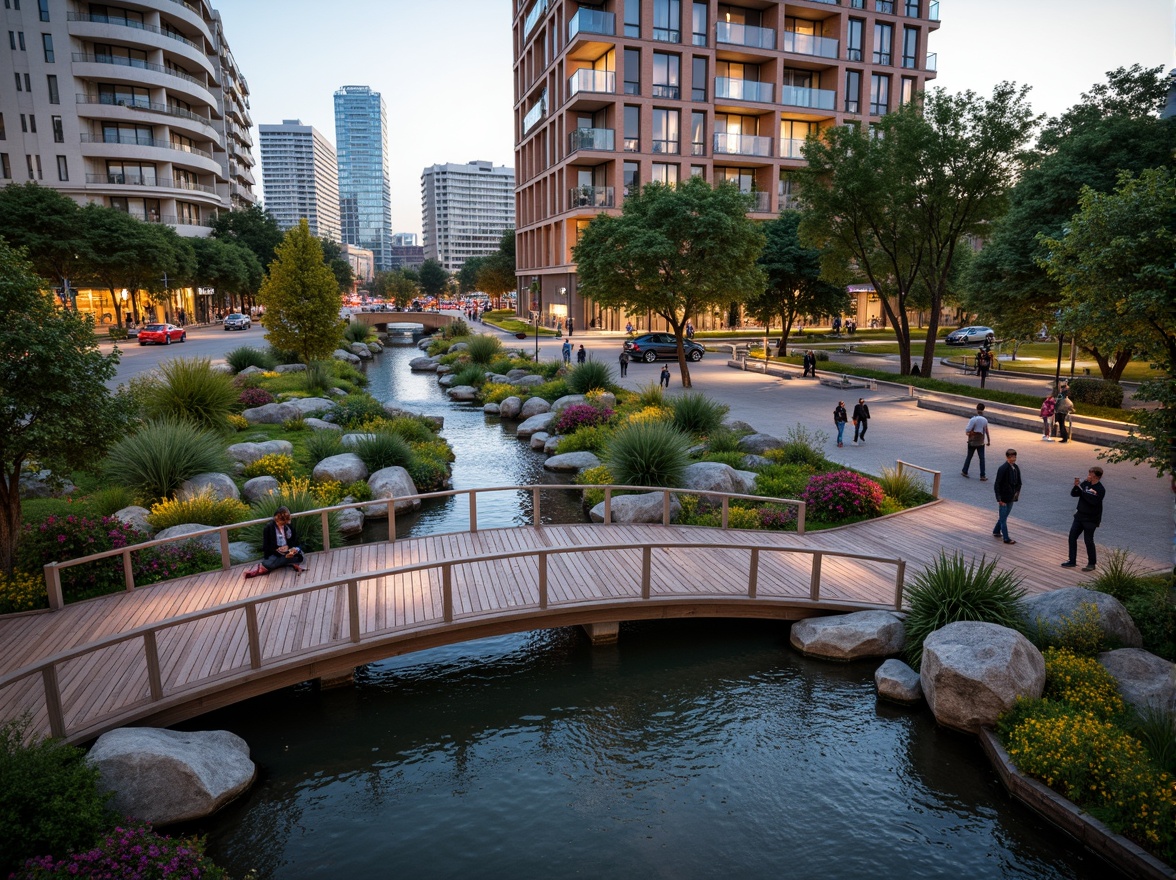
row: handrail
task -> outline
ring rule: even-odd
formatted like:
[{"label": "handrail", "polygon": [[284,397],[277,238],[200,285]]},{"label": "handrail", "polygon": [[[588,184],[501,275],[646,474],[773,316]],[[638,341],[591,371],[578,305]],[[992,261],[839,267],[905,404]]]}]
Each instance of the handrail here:
[{"label": "handrail", "polygon": [[[670,494],[685,494],[721,498],[722,529],[728,528],[729,501],[733,499],[752,500],[797,506],[797,534],[805,534],[805,501],[711,491],[699,491],[665,487],[631,486],[619,484],[530,484],[522,485],[447,490],[341,504],[292,514],[292,518],[318,516],[321,522],[323,550],[330,550],[328,517],[333,512],[387,505],[388,542],[396,541],[395,507],[399,503],[469,494],[470,498],[470,532],[477,532],[477,494],[507,491],[531,491],[533,500],[532,526],[542,525],[540,495],[543,490],[573,490],[582,492],[587,489],[605,490],[604,523],[611,523],[611,504],[613,491],[642,492],[659,491],[663,493],[663,525],[670,525]],[[64,603],[60,574],[63,569],[116,556],[122,556],[125,583],[127,592],[136,590],[131,553],[166,544],[184,542],[212,535],[218,535],[222,571],[232,567],[229,551],[228,532],[270,522],[267,517],[199,530],[168,538],[154,539],[61,562],[53,561],[43,566],[50,610],[62,610]]]},{"label": "handrail", "polygon": [[897,460],[897,471],[900,476],[903,472],[904,468],[910,468],[932,474],[933,483],[931,495],[938,500],[941,475],[941,471],[917,465],[901,460]]},{"label": "handrail", "polygon": [[[624,600],[645,603],[670,599],[727,600],[746,598],[750,602],[820,602],[822,559],[826,556],[849,560],[865,560],[895,567],[894,610],[901,610],[906,560],[814,548],[787,547],[729,542],[705,543],[682,541],[647,543],[617,543],[504,551],[456,559],[432,560],[357,573],[236,600],[145,625],[63,651],[0,677],[0,690],[39,673],[43,683],[42,697],[53,737],[69,737],[57,671],[61,664],[133,640],[142,639],[146,666],[147,706],[162,702],[165,698],[197,693],[210,679],[166,692],[158,649],[160,632],[207,618],[243,613],[250,675],[267,666],[261,647],[258,608],[267,603],[346,586],[349,622],[347,633],[316,646],[270,657],[273,667],[296,656],[310,656],[329,648],[373,642],[397,631],[396,625],[365,633],[360,630],[360,584],[381,578],[430,570],[441,571],[442,613],[429,619],[436,625],[523,616],[556,608],[580,609],[617,602],[617,596],[586,601],[576,597],[552,604],[547,581],[548,557],[568,554],[611,553],[627,550],[641,549],[639,589]],[[694,589],[652,595],[651,564],[653,550],[688,550],[695,555],[715,550],[743,550],[749,553],[747,592],[743,597],[730,593],[701,593]],[[489,611],[455,614],[453,568],[482,562],[535,557],[537,574],[537,601]],[[758,590],[760,558],[763,553],[805,554],[812,558],[809,596],[804,599],[762,596]],[[86,719],[79,733],[102,723],[104,715]],[[130,706],[125,706],[110,715],[143,705],[141,700]]]}]

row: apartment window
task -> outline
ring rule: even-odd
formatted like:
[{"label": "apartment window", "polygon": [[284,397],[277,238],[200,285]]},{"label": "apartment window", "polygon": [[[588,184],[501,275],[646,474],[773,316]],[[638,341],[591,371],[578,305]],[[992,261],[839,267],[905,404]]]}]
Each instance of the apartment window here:
[{"label": "apartment window", "polygon": [[189,203],[177,201],[176,204],[178,223],[185,225],[200,225],[200,211],[199,206]]},{"label": "apartment window", "polygon": [[9,155],[6,153],[0,153],[0,178],[11,180],[12,179]]},{"label": "apartment window", "polygon": [[627,161],[623,163],[623,193],[626,197],[631,194],[635,194],[639,192],[640,184],[639,163]]},{"label": "apartment window", "polygon": [[850,0],[850,8],[859,9],[865,9],[865,4],[864,0]]},{"label": "apartment window", "polygon": [[51,122],[53,133],[55,143],[64,143],[64,136],[61,116],[51,116]]},{"label": "apartment window", "polygon": [[20,114],[21,124],[21,129],[23,133],[28,133],[27,117],[26,114]]},{"label": "apartment window", "polygon": [[696,102],[707,102],[707,59],[704,57],[692,57],[692,100]]},{"label": "apartment window", "polygon": [[874,27],[873,64],[891,65],[893,29],[892,24],[876,22]]},{"label": "apartment window", "polygon": [[28,175],[28,180],[43,180],[43,171],[40,156],[38,155],[26,154],[26,159]]},{"label": "apartment window", "polygon": [[846,46],[846,60],[858,62],[862,61],[864,30],[864,20],[851,18],[848,23]]},{"label": "apartment window", "polygon": [[781,210],[787,209],[792,210],[798,208],[796,198],[793,192],[793,181],[790,172],[781,171],[779,178],[778,187],[779,205]]},{"label": "apartment window", "polygon": [[102,126],[102,140],[106,143],[113,143],[146,146],[155,146],[155,141],[153,135],[153,130],[151,126],[107,123]]},{"label": "apartment window", "polygon": [[22,82],[20,73],[16,72],[14,75],[16,87],[17,92],[23,91]]},{"label": "apartment window", "polygon": [[641,8],[640,0],[625,0],[624,7],[624,35],[627,37],[640,38],[641,32],[640,28]]},{"label": "apartment window", "polygon": [[679,181],[679,166],[676,164],[662,163],[652,163],[651,181],[663,184],[669,186],[676,186]]},{"label": "apartment window", "polygon": [[681,5],[680,0],[654,0],[654,19],[653,40],[658,41],[677,43],[681,41],[680,31],[681,13]]},{"label": "apartment window", "polygon": [[51,34],[42,34],[42,39],[44,55],[44,58],[47,63],[55,63],[55,54],[52,36]]},{"label": "apartment window", "polygon": [[690,165],[690,177],[700,177],[705,179],[705,173],[706,171],[705,166],[697,165]]},{"label": "apartment window", "polygon": [[633,105],[625,105],[623,113],[623,150],[629,152],[640,152],[640,107]]},{"label": "apartment window", "polygon": [[[148,164],[129,162],[107,161],[107,175],[109,183],[137,185],[156,185],[156,170],[154,164]],[[179,174],[177,168],[177,179]]]},{"label": "apartment window", "polygon": [[16,51],[17,47],[16,39],[16,35],[14,31],[9,31],[8,33],[10,45],[10,50]]},{"label": "apartment window", "polygon": [[889,111],[889,94],[890,76],[881,74],[872,74],[870,86],[870,115],[883,115]]},{"label": "apartment window", "polygon": [[653,52],[653,71],[652,96],[656,98],[667,98],[676,100],[680,98],[680,56],[665,53]]},{"label": "apartment window", "polygon": [[693,36],[692,43],[696,46],[707,46],[707,20],[708,4],[704,2],[694,2],[692,16],[692,30]]},{"label": "apartment window", "polygon": [[903,42],[902,67],[912,69],[917,68],[918,50],[918,28],[912,27],[904,27],[903,32]]},{"label": "apartment window", "polygon": [[35,117],[32,113],[27,116],[25,114],[21,114],[21,124],[22,132],[27,133],[36,133],[36,127]]},{"label": "apartment window", "polygon": [[691,155],[696,156],[702,156],[706,155],[706,140],[705,131],[706,113],[702,111],[693,111],[691,115]]},{"label": "apartment window", "polygon": [[861,71],[855,71],[851,70],[846,72],[845,107],[845,112],[852,113],[861,113],[861,97],[862,75]]},{"label": "apartment window", "polygon": [[920,18],[920,4],[919,0],[905,0],[905,13],[907,17],[914,18]]},{"label": "apartment window", "polygon": [[808,136],[818,131],[818,123],[799,120],[787,119],[782,119],[780,129],[780,157],[785,158],[798,159],[803,157],[803,146]]},{"label": "apartment window", "polygon": [[67,157],[63,155],[56,156],[59,181],[68,181],[69,179],[67,161]]},{"label": "apartment window", "polygon": [[894,12],[894,4],[893,0],[876,0],[875,5],[875,10],[882,13],[893,14]]},{"label": "apartment window", "polygon": [[47,84],[49,99],[49,103],[55,105],[60,104],[60,100],[58,83],[58,79],[56,75],[47,75]]},{"label": "apartment window", "polygon": [[625,48],[624,53],[624,94],[640,95],[640,77],[641,55],[640,50]]},{"label": "apartment window", "polygon": [[122,85],[99,83],[98,88],[99,102],[103,104],[113,104],[144,107],[148,107],[150,99],[148,90],[145,88]]},{"label": "apartment window", "polygon": [[[39,7],[40,21],[45,22],[50,22],[49,11],[49,0],[39,0]],[[19,0],[18,0],[16,9],[19,9]]]},{"label": "apartment window", "polygon": [[680,116],[679,111],[670,109],[654,108],[652,112],[652,149],[654,153],[678,154],[680,150]]},{"label": "apartment window", "polygon": [[29,72],[23,74],[24,91],[31,93],[31,81]]},{"label": "apartment window", "polygon": [[917,93],[917,80],[913,77],[902,77],[901,84],[900,103],[905,104],[910,103],[914,100]]}]

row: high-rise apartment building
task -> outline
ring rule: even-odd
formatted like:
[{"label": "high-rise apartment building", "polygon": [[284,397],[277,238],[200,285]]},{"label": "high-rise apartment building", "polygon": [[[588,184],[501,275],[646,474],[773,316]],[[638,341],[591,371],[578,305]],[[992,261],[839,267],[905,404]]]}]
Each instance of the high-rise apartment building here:
[{"label": "high-rise apartment building", "polygon": [[298,225],[301,219],[305,218],[313,235],[341,242],[338,166],[336,153],[330,142],[313,126],[303,125],[300,120],[283,120],[280,125],[259,125],[260,149],[266,211],[270,213],[283,231]]},{"label": "high-rise apartment building", "polygon": [[516,0],[514,23],[518,283],[522,292],[538,281],[538,295],[520,297],[520,310],[530,307],[548,314],[567,308],[582,327],[591,320],[614,329],[619,319],[577,296],[572,250],[582,229],[600,212],[619,212],[626,194],[653,180],[669,184],[697,175],[712,183],[730,181],[755,197],[752,218],[767,220],[794,202],[789,173],[803,164],[801,149],[806,138],[831,126],[867,123],[913,98],[935,74],[935,56],[927,51],[928,36],[938,27],[938,2],[927,0],[763,0],[738,4],[673,0],[607,0],[585,6],[573,0]]},{"label": "high-rise apartment building", "polygon": [[438,261],[447,271],[457,272],[470,257],[486,255],[497,252],[503,231],[515,228],[515,177],[513,169],[504,166],[494,167],[491,162],[475,161],[465,164],[440,164],[424,169],[422,176],[422,216],[425,256]]},{"label": "high-rise apartment building", "polygon": [[377,271],[389,269],[391,225],[391,194],[388,160],[388,130],[386,109],[381,94],[365,86],[344,86],[334,93],[341,223],[343,242],[373,251]]},{"label": "high-rise apartment building", "polygon": [[137,0],[129,8],[52,0],[6,1],[0,15],[8,45],[7,79],[0,91],[0,183],[34,181],[58,190],[81,204],[94,203],[123,210],[144,221],[166,223],[185,236],[208,235],[208,224],[220,211],[255,204],[249,90],[228,47],[220,16],[206,0]]}]

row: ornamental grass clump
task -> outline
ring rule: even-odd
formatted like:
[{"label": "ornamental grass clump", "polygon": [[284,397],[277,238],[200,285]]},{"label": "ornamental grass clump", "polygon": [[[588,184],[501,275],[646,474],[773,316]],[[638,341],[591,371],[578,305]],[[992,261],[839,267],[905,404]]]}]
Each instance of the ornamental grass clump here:
[{"label": "ornamental grass clump", "polygon": [[604,363],[589,359],[573,368],[567,375],[566,380],[568,387],[573,393],[586,394],[595,390],[610,390],[613,386],[611,369]]},{"label": "ornamental grass clump", "polygon": [[467,348],[466,353],[472,363],[486,367],[501,357],[503,349],[501,341],[498,337],[485,334],[477,334],[469,337],[467,341]]},{"label": "ornamental grass clump", "polygon": [[690,462],[689,454],[690,438],[666,422],[638,422],[627,424],[617,430],[603,452],[603,459],[618,484],[641,486],[674,487],[680,486],[686,468]]},{"label": "ornamental grass clump", "polygon": [[[299,545],[305,553],[320,551],[323,547],[321,522],[319,515],[298,517],[297,514],[319,509],[323,506],[316,497],[309,480],[304,477],[279,484],[278,490],[255,501],[252,506],[251,519],[271,520],[277,508],[286,506],[294,516],[293,526],[298,537]],[[257,523],[245,527],[230,535],[231,540],[247,541],[260,551],[264,523]],[[337,511],[328,514],[328,535],[332,547],[338,547],[342,542],[342,536],[339,531]]]},{"label": "ornamental grass clump", "polygon": [[272,370],[279,362],[270,350],[261,350],[247,346],[242,346],[228,352],[225,356],[225,361],[232,369],[235,374],[251,366],[264,370]]},{"label": "ornamental grass clump", "polygon": [[1008,570],[996,570],[996,560],[966,561],[958,552],[948,556],[941,552],[931,565],[916,574],[907,584],[904,591],[904,603],[908,609],[906,624],[906,654],[908,662],[915,669],[919,668],[925,639],[933,632],[951,623],[961,621],[977,621],[993,623],[1016,629],[1020,620],[1018,603],[1025,595],[1019,576]]},{"label": "ornamental grass clump", "polygon": [[376,339],[374,329],[361,322],[358,321],[353,323],[349,323],[343,326],[342,339],[347,343],[365,343],[371,339]]},{"label": "ornamental grass clump", "polygon": [[318,430],[312,432],[307,436],[303,447],[304,453],[304,461],[311,469],[321,461],[332,456],[340,454],[346,451],[342,443],[342,432],[334,430]]},{"label": "ornamental grass clump", "polygon": [[561,436],[555,450],[556,454],[586,451],[596,453],[602,452],[614,433],[606,426],[589,426],[580,428],[572,433]]},{"label": "ornamental grass clump", "polygon": [[615,415],[614,411],[608,407],[577,403],[568,405],[561,410],[552,423],[552,433],[563,435],[570,435],[583,428],[589,428],[607,424]]},{"label": "ornamental grass clump", "polygon": [[463,367],[452,374],[453,376],[452,386],[471,386],[477,388],[484,384],[486,379],[486,373],[483,367],[471,363]]},{"label": "ornamental grass clump", "polygon": [[927,494],[926,487],[923,481],[916,472],[908,470],[901,470],[884,466],[881,470],[881,474],[877,481],[882,488],[886,496],[892,498],[903,507],[912,506],[922,500]]},{"label": "ornamental grass clump", "polygon": [[387,467],[398,466],[408,469],[414,459],[413,448],[400,435],[389,431],[382,431],[361,436],[351,449],[364,463],[370,474]]},{"label": "ornamental grass clump", "polygon": [[229,376],[212,370],[209,358],[180,358],[161,364],[158,369],[162,377],[161,381],[151,386],[145,401],[145,415],[150,419],[181,419],[202,429],[225,433],[229,431],[227,416],[238,406],[238,392]]},{"label": "ornamental grass clump", "polygon": [[312,394],[326,394],[335,386],[335,377],[328,362],[320,360],[312,360],[302,374],[302,383],[304,390]]},{"label": "ornamental grass clump", "polygon": [[200,473],[219,472],[228,467],[221,438],[214,432],[198,428],[180,419],[170,417],[148,420],[134,433],[117,442],[110,450],[103,464],[104,474],[110,482],[123,486],[136,493],[140,500],[150,503],[172,495],[184,481]]},{"label": "ornamental grass clump", "polygon": [[704,437],[719,429],[730,408],[714,400],[703,394],[694,392],[687,392],[671,398],[670,405],[673,415],[673,424],[681,432],[696,437]]},{"label": "ornamental grass clump", "polygon": [[851,471],[842,470],[814,475],[810,478],[800,499],[806,502],[807,515],[816,521],[828,523],[841,523],[876,516],[883,501],[884,493],[879,484],[869,478]]}]

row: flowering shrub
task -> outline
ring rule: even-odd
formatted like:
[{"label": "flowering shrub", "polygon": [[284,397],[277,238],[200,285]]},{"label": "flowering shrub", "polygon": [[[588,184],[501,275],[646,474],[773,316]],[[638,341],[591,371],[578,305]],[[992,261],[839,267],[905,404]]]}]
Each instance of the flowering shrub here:
[{"label": "flowering shrub", "polygon": [[561,410],[552,425],[553,432],[559,434],[571,434],[582,427],[593,427],[607,423],[615,414],[611,408],[594,406],[590,404],[571,404]]},{"label": "flowering shrub", "polygon": [[235,499],[221,499],[214,496],[210,489],[181,501],[174,498],[161,501],[152,506],[148,519],[154,529],[158,531],[177,525],[193,523],[209,526],[219,526],[241,521],[249,518],[250,509],[247,504]]},{"label": "flowering shrub", "polygon": [[556,454],[562,454],[581,451],[599,452],[604,449],[612,433],[608,426],[592,426],[588,427],[582,427],[573,433],[561,437],[556,447]]},{"label": "flowering shrub", "polygon": [[646,406],[628,417],[628,422],[665,421],[670,421],[673,417],[673,412],[670,408],[663,406]]},{"label": "flowering shrub", "polygon": [[[142,541],[147,537],[113,517],[92,519],[71,515],[64,516],[50,515],[40,522],[25,524],[17,553],[17,567],[25,571],[39,571],[49,562],[70,560],[113,549],[119,549]],[[63,593],[70,599],[86,598],[126,589],[121,557],[115,556],[109,558],[61,570]]]},{"label": "flowering shrub", "polygon": [[1070,650],[1062,648],[1048,648],[1043,652],[1046,668],[1046,681],[1045,698],[1057,700],[1068,704],[1079,710],[1104,720],[1112,720],[1123,715],[1125,706],[1116,681],[1106,669],[1096,659],[1080,656]]},{"label": "flowering shrub", "polygon": [[48,607],[47,595],[44,578],[40,573],[34,574],[15,570],[10,577],[0,571],[0,615]]},{"label": "flowering shrub", "polygon": [[350,496],[356,501],[366,501],[372,499],[373,493],[370,484],[364,479],[360,479],[344,487],[344,497]]},{"label": "flowering shrub", "polygon": [[1095,603],[1080,603],[1072,615],[1062,615],[1056,623],[1038,618],[1027,622],[1026,633],[1036,646],[1043,649],[1047,647],[1062,648],[1083,657],[1092,657],[1109,647],[1101,623],[1101,614]]},{"label": "flowering shrub", "polygon": [[797,520],[797,508],[763,507],[757,510],[761,528],[769,530],[780,530],[795,529]]},{"label": "flowering shrub", "polygon": [[133,826],[119,826],[110,831],[93,849],[58,859],[46,856],[29,860],[22,870],[13,875],[18,880],[52,880],[56,878],[119,878],[123,880],[162,880],[166,878],[203,878],[207,880],[224,877],[224,872],[205,856],[200,839],[174,839],[158,834],[147,825]]},{"label": "flowering shrub", "polygon": [[481,399],[487,403],[500,403],[509,397],[517,395],[518,389],[514,386],[508,383],[496,383],[488,382],[483,385],[480,390]]},{"label": "flowering shrub", "polygon": [[240,403],[246,408],[250,408],[257,407],[274,402],[275,398],[270,392],[262,388],[256,387],[247,387],[241,390],[239,397]]},{"label": "flowering shrub", "polygon": [[[161,545],[132,553],[132,563],[136,585],[141,586],[208,571],[219,568],[221,563],[219,551],[212,550],[195,539],[181,543]],[[124,588],[120,582],[118,589]]]},{"label": "flowering shrub", "polygon": [[246,430],[250,427],[250,423],[242,416],[234,413],[227,416],[227,422],[235,431],[242,431]]},{"label": "flowering shrub", "polygon": [[880,508],[884,495],[882,488],[875,481],[851,471],[835,471],[812,476],[801,497],[808,506],[808,513],[814,519],[830,522],[843,522],[851,519],[875,516]]},{"label": "flowering shrub", "polygon": [[294,478],[294,460],[290,455],[272,453],[263,456],[247,465],[242,472],[243,476],[250,478],[261,476],[272,476],[280,482],[288,482]]}]

